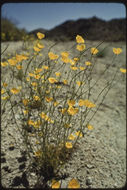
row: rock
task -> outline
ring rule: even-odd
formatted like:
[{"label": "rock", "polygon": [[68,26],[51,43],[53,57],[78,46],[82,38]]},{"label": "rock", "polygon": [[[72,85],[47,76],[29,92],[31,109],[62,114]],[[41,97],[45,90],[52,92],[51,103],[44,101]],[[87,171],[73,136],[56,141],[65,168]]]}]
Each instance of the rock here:
[{"label": "rock", "polygon": [[92,178],[90,176],[86,178],[86,185],[92,185]]},{"label": "rock", "polygon": [[94,168],[94,166],[90,164],[86,164],[86,167],[90,169]]},{"label": "rock", "polygon": [[67,183],[68,185],[67,181],[63,180],[62,180],[61,184],[61,188],[67,188]]}]

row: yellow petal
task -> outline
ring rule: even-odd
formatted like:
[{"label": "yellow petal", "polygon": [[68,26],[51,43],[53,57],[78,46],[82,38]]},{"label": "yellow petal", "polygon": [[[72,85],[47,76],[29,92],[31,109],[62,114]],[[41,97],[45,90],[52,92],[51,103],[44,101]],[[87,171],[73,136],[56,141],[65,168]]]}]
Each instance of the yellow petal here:
[{"label": "yellow petal", "polygon": [[49,78],[48,79],[50,83],[54,83],[58,81],[54,78],[51,77]]},{"label": "yellow petal", "polygon": [[78,113],[79,109],[77,108],[73,108],[75,107],[70,106],[67,111],[69,111],[67,112],[71,115],[74,115]]},{"label": "yellow petal", "polygon": [[84,63],[88,66],[91,65],[91,62],[87,61]]},{"label": "yellow petal", "polygon": [[38,52],[41,51],[38,47],[34,47],[34,51]]},{"label": "yellow petal", "polygon": [[65,144],[66,148],[71,149],[73,147],[71,142],[66,142]]},{"label": "yellow petal", "polygon": [[54,189],[60,188],[60,182],[55,180],[52,180],[52,185],[50,186]]},{"label": "yellow petal", "polygon": [[14,94],[18,94],[20,91],[20,89],[12,88],[10,91]]},{"label": "yellow petal", "polygon": [[121,53],[122,51],[122,49],[120,48],[113,48],[113,53],[117,55]]},{"label": "yellow petal", "polygon": [[74,106],[75,104],[75,100],[67,100],[68,105],[70,106]]},{"label": "yellow petal", "polygon": [[52,52],[49,52],[48,55],[51,60],[59,59],[57,58],[60,57]]},{"label": "yellow petal", "polygon": [[86,47],[85,44],[80,44],[82,45],[77,45],[76,49],[79,51],[83,51],[85,48]]},{"label": "yellow petal", "polygon": [[79,183],[76,179],[73,179],[69,181],[68,188],[73,188],[71,189],[76,188],[78,188],[76,189],[80,188],[80,184]]},{"label": "yellow petal", "polygon": [[89,124],[88,123],[87,127],[89,130],[93,130],[93,126]]},{"label": "yellow petal", "polygon": [[85,42],[83,38],[81,37],[83,36],[77,35],[76,38],[76,42],[79,43],[84,43]]},{"label": "yellow petal", "polygon": [[91,47],[91,54],[97,54],[99,52],[97,48],[93,47],[92,49]]},{"label": "yellow petal", "polygon": [[120,70],[122,73],[126,73],[126,69],[120,68]]},{"label": "yellow petal", "polygon": [[45,36],[45,34],[38,32],[37,35],[38,39],[43,39]]}]

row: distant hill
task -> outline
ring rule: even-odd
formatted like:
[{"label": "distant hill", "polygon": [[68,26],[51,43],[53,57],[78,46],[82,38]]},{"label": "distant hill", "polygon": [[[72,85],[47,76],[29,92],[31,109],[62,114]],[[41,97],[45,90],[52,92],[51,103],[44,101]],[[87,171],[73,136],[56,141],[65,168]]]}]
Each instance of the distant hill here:
[{"label": "distant hill", "polygon": [[114,42],[121,41],[125,41],[126,39],[126,19],[113,19],[109,21],[107,21],[100,19],[96,17],[91,17],[93,18],[84,19],[84,18],[76,20],[77,21],[71,20],[65,21],[65,22],[57,26],[50,30],[38,29],[31,32],[29,33],[34,34],[39,31],[42,32],[44,32],[46,34],[46,38],[49,39],[57,41],[63,41],[74,40],[77,34],[78,34],[84,37],[85,39],[89,40],[116,41]]}]

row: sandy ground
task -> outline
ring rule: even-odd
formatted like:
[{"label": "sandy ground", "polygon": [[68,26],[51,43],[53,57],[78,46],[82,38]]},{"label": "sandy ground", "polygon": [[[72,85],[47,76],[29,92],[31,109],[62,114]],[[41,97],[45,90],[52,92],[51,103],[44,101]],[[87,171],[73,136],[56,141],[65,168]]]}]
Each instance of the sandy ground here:
[{"label": "sandy ground", "polygon": [[[72,157],[65,165],[61,172],[66,175],[65,179],[62,179],[61,183],[62,183],[61,187],[66,188],[68,183],[72,178],[76,178],[79,182],[81,188],[119,188],[124,186],[126,182],[126,75],[119,71],[114,81],[113,82],[112,87],[98,111],[94,117],[91,121],[91,125],[95,128],[91,131],[86,130],[84,138],[81,138],[78,143],[78,148]],[[22,155],[18,146],[10,147],[11,143],[15,143],[12,137],[13,136],[17,137],[19,145],[22,141],[20,135],[15,127],[13,119],[6,111],[2,116],[1,123],[2,132],[1,149],[1,163],[2,175],[1,177],[2,185],[7,188],[12,187],[19,188],[24,187],[28,187],[28,182],[26,178],[25,168],[27,164],[27,160],[25,156]],[[95,79],[101,77],[93,94],[93,100],[97,99],[96,98],[96,94],[103,86],[105,82],[108,78],[111,79],[113,71],[114,73],[117,68],[125,68],[126,54],[126,45],[123,43],[105,43],[100,46],[103,47],[109,45],[107,52],[104,58],[97,58],[96,65],[94,70],[93,75]],[[3,62],[8,56],[8,54],[14,54],[20,52],[22,47],[22,42],[11,42],[6,52],[2,56]],[[122,54],[117,57],[113,64],[110,68],[105,74],[101,76],[101,74],[105,67],[111,63],[113,54],[112,51],[112,47],[121,47],[123,50]],[[61,43],[56,45],[53,50],[58,53],[62,51],[66,51],[70,49],[74,44],[73,42],[69,42],[65,43]],[[30,180],[31,187],[35,184],[36,179],[36,175],[33,173],[31,173]],[[7,72],[2,68],[2,77],[7,79]],[[96,45],[100,42],[89,42],[89,41],[85,43],[89,46],[91,44]],[[49,42],[45,40],[43,44],[50,46],[54,42]],[[2,51],[3,51],[8,43],[2,43]],[[76,55],[76,51],[71,49],[71,55]],[[17,116],[18,120],[18,113]]]}]

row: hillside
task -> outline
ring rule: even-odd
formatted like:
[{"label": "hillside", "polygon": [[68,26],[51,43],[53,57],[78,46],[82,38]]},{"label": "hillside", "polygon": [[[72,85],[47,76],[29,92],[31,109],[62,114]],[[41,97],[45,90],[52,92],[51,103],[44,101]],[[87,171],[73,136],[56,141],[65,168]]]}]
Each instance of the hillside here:
[{"label": "hillside", "polygon": [[[45,29],[46,38],[51,40],[62,41],[67,41],[74,40],[76,35],[78,34],[83,36],[85,39],[90,40],[97,40],[112,41],[116,42],[117,41],[125,41],[126,39],[126,19],[115,19],[108,21],[103,20],[96,17],[91,17],[93,18],[86,19],[82,18],[75,21],[73,20],[69,20],[57,26],[52,29],[47,31]],[[31,32],[29,33],[35,34],[35,32],[39,31],[41,32],[43,30],[38,29]]]}]

